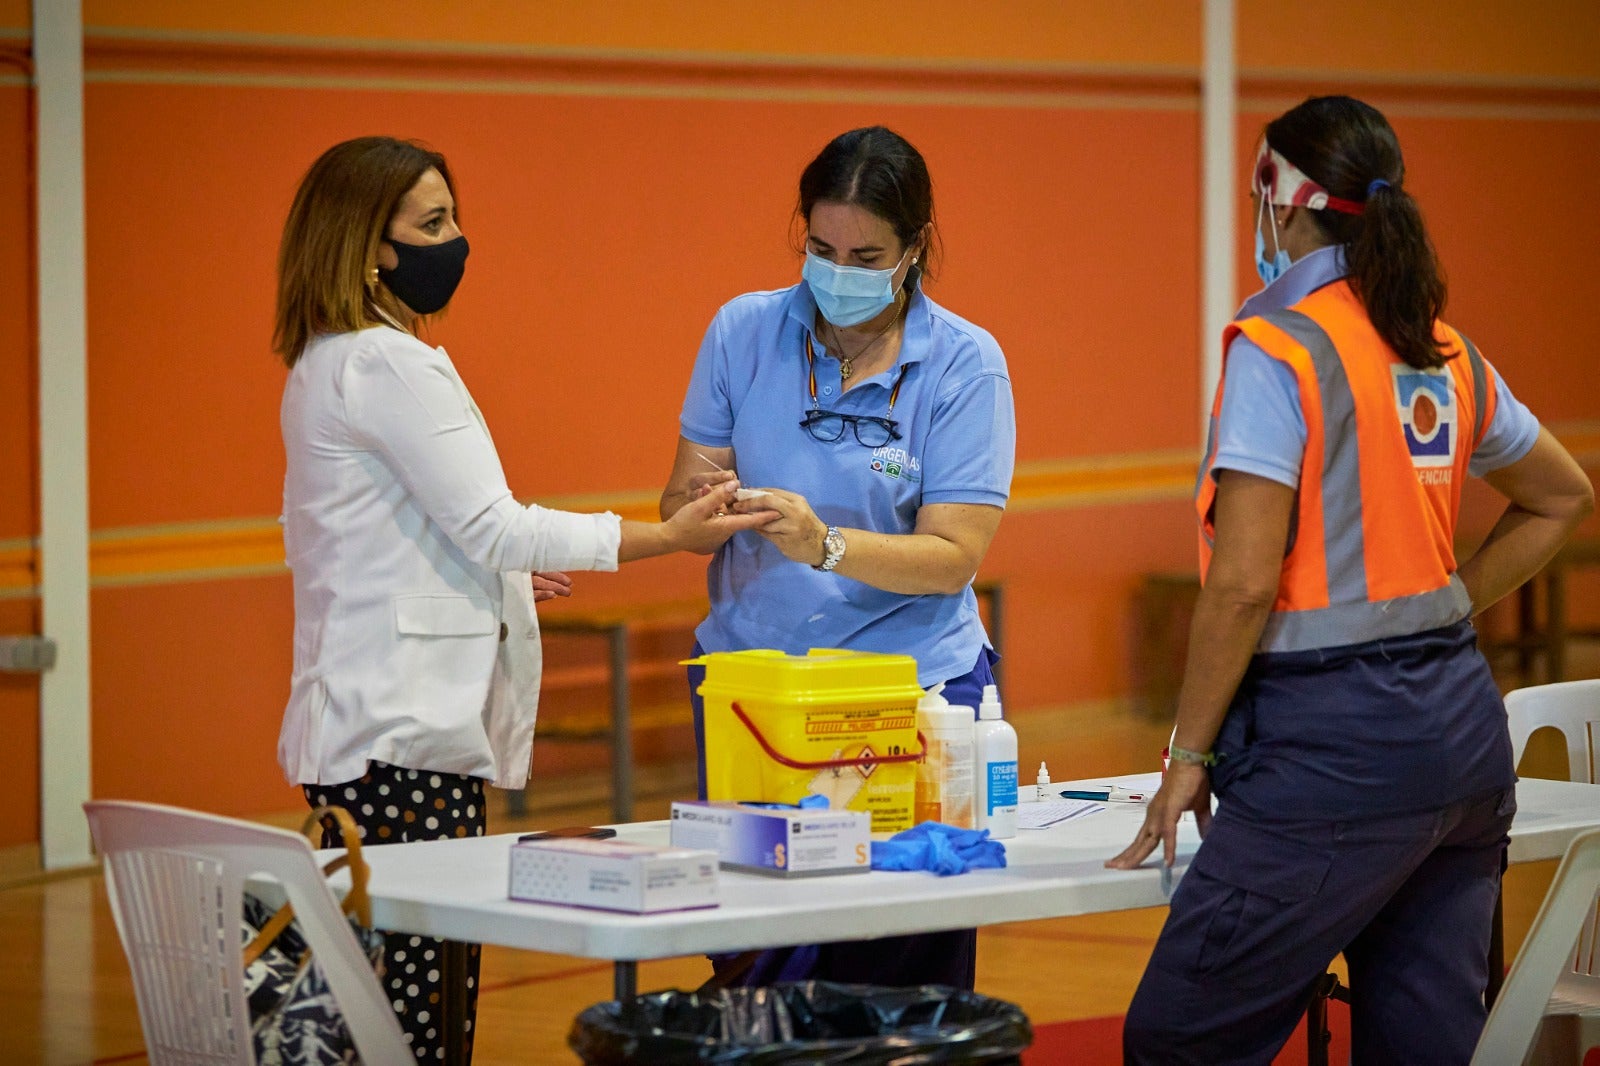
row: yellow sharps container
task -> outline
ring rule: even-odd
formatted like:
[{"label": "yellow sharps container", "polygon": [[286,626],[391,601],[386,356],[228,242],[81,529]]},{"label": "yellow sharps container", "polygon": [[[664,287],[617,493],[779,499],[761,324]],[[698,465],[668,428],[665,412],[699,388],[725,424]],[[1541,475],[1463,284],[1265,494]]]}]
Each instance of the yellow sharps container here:
[{"label": "yellow sharps container", "polygon": [[912,827],[916,770],[922,751],[916,728],[916,706],[921,693],[912,656],[813,648],[804,656],[761,649],[707,654],[690,662],[707,667],[699,692],[704,699],[706,780],[708,799],[793,803],[810,794],[826,795],[832,808],[869,812],[873,834],[891,834]]}]

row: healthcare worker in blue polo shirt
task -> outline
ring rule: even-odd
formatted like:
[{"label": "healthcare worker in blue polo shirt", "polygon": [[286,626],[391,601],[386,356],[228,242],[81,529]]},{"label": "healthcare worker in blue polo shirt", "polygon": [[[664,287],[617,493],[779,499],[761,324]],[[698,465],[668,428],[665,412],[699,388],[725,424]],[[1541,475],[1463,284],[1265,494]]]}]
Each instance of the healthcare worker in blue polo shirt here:
[{"label": "healthcare worker in blue polo shirt", "polygon": [[[931,183],[923,157],[905,139],[884,127],[848,131],[831,141],[802,172],[797,211],[806,231],[801,284],[743,295],[722,306],[706,333],[688,386],[673,473],[660,503],[666,517],[711,487],[731,478],[770,494],[736,507],[774,509],[782,514],[758,535],[736,535],[716,552],[708,568],[710,615],[697,629],[699,651],[716,652],[768,647],[798,654],[816,647],[913,654],[923,688],[943,681],[950,702],[977,706],[994,658],[970,585],[1000,523],[1012,479],[1015,433],[1012,393],[1004,357],[991,334],[934,303],[921,289],[937,245]],[[972,988],[976,936],[971,930],[852,944],[830,944],[766,953],[745,979],[752,984],[809,977],[888,984],[942,983]],[[695,724],[703,754],[701,703],[695,694]],[[691,692],[698,687],[704,668],[691,668]]]},{"label": "healthcare worker in blue polo shirt", "polygon": [[[1535,574],[1593,508],[1593,490],[1582,471],[1468,340],[1439,319],[1446,290],[1391,127],[1375,109],[1345,96],[1310,99],[1268,124],[1252,175],[1258,269],[1267,287],[1247,302],[1224,337],[1225,363],[1197,497],[1204,585],[1196,605],[1169,769],[1134,842],[1107,865],[1131,870],[1160,846],[1171,864],[1179,815],[1192,810],[1205,839],[1183,879],[1124,1024],[1126,1063],[1269,1064],[1306,1010],[1313,984],[1341,951],[1349,965],[1354,1063],[1467,1063],[1484,1023],[1489,934],[1514,804],[1514,772],[1504,708],[1469,619]],[[1453,548],[1460,494],[1468,475],[1482,477],[1509,502],[1481,547],[1458,562]]]}]

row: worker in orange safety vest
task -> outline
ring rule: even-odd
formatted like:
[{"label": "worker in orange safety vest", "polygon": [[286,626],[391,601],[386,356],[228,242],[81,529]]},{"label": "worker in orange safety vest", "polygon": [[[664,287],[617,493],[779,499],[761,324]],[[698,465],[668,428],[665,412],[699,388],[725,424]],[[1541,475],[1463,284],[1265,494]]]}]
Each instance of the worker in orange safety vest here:
[{"label": "worker in orange safety vest", "polygon": [[[1174,863],[1178,817],[1193,811],[1204,838],[1171,898],[1171,910],[1126,1017],[1123,1055],[1127,1063],[1268,1064],[1290,1035],[1331,959],[1342,952],[1349,966],[1353,1062],[1466,1064],[1484,1024],[1490,933],[1516,793],[1505,710],[1470,619],[1540,570],[1594,507],[1593,488],[1581,469],[1464,336],[1439,321],[1447,289],[1405,175],[1398,139],[1379,111],[1346,96],[1309,99],[1268,124],[1252,173],[1258,269],[1265,285],[1226,331],[1224,369],[1196,494],[1204,582],[1194,616],[1168,771],[1134,842],[1106,865],[1132,870],[1160,846],[1165,864]],[[1509,502],[1480,549],[1458,561],[1453,548],[1462,485],[1480,475]]]}]

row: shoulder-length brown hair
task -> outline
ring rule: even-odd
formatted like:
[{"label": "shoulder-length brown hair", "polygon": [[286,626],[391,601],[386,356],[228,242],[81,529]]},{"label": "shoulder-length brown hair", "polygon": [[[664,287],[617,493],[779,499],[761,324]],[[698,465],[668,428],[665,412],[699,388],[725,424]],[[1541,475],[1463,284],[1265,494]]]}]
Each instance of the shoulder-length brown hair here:
[{"label": "shoulder-length brown hair", "polygon": [[379,244],[403,197],[430,168],[439,171],[454,196],[453,179],[443,156],[417,143],[394,138],[373,136],[349,140],[331,147],[313,163],[300,184],[284,227],[278,258],[278,282],[273,348],[290,368],[295,365],[307,344],[318,334],[355,331],[403,316],[400,306],[384,284],[371,282],[370,272],[376,264]]}]

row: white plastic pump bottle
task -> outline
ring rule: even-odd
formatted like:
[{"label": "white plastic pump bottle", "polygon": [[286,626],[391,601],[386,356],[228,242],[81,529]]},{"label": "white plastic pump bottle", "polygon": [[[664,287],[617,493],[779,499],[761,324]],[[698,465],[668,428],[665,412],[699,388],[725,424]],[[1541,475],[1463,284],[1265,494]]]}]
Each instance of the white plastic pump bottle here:
[{"label": "white plastic pump bottle", "polygon": [[925,758],[918,766],[915,788],[916,822],[932,821],[966,829],[974,828],[974,712],[970,706],[951,705],[941,693],[942,682],[926,692],[918,702],[916,714],[918,731],[926,745]]},{"label": "white plastic pump bottle", "polygon": [[976,827],[989,829],[993,838],[1002,839],[1015,837],[1017,824],[1018,782],[1018,743],[1015,731],[1003,718],[996,685],[984,686],[974,737],[974,790]]}]

